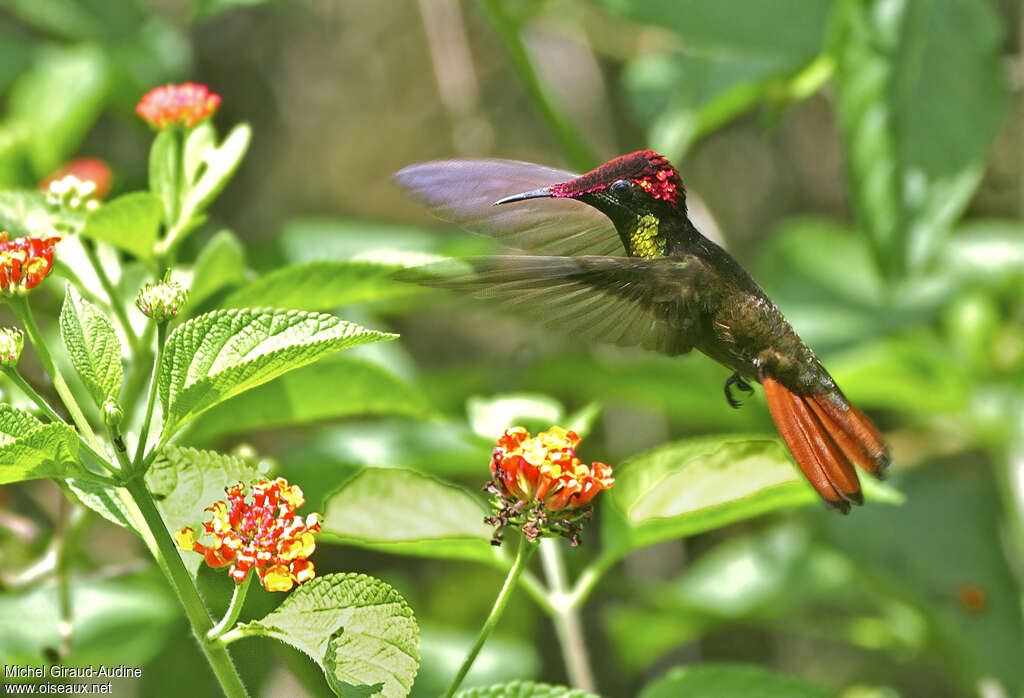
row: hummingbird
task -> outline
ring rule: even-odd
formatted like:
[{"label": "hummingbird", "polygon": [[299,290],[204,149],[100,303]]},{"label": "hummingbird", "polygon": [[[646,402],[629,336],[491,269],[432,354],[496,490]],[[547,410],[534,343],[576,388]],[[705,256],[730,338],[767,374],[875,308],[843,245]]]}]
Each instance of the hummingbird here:
[{"label": "hummingbird", "polygon": [[878,429],[863,412],[849,402],[809,346],[798,335],[762,289],[730,254],[700,233],[688,217],[685,188],[679,174],[666,158],[649,149],[619,156],[582,175],[519,161],[487,159],[441,160],[410,165],[394,175],[397,184],[441,218],[495,238],[504,245],[526,253],[469,258],[463,272],[434,275],[422,272],[416,280],[497,300],[508,307],[591,340],[645,348],[673,356],[697,350],[733,371],[723,388],[730,406],[740,406],[732,390],[753,393],[752,383],[761,383],[773,421],[800,470],[828,505],[844,514],[864,500],[855,465],[881,479],[890,462],[888,448]]}]

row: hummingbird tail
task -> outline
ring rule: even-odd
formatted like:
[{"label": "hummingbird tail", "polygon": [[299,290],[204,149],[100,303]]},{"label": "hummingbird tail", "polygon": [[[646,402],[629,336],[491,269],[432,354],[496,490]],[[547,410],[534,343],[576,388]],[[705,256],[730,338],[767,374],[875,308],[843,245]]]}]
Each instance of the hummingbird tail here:
[{"label": "hummingbird tail", "polygon": [[863,497],[854,464],[880,477],[889,463],[887,449],[878,430],[862,412],[848,403],[840,394],[838,402],[824,394],[805,396],[793,392],[771,377],[764,377],[762,381],[772,416],[779,432],[800,468],[817,492],[834,508],[842,513],[848,513],[851,504],[862,505]]}]

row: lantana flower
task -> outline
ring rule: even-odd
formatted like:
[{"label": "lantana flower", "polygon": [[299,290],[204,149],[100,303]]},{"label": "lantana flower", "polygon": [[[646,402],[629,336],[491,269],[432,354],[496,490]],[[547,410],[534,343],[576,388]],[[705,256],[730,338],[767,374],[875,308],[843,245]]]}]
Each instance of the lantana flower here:
[{"label": "lantana flower", "polygon": [[492,479],[484,489],[493,495],[494,515],[485,520],[496,527],[493,544],[500,545],[500,530],[509,525],[521,528],[530,541],[545,535],[555,535],[569,538],[574,546],[578,544],[582,521],[591,515],[590,503],[597,493],[612,486],[614,480],[610,466],[598,461],[588,465],[579,460],[575,452],[582,439],[574,432],[555,426],[533,437],[522,427],[509,428],[499,439],[489,462]]},{"label": "lantana flower", "polygon": [[314,535],[320,532],[320,516],[314,513],[304,517],[295,514],[295,510],[306,502],[301,489],[280,477],[272,481],[260,480],[251,486],[251,502],[246,501],[246,487],[242,482],[225,488],[228,501],[218,501],[205,510],[212,513],[211,520],[203,524],[205,534],[213,540],[208,546],[196,540],[195,531],[188,526],[175,533],[175,540],[180,548],[202,554],[207,564],[216,568],[231,565],[227,573],[237,583],[242,583],[253,568],[267,591],[289,591],[294,585],[308,581],[315,576],[314,565],[307,559],[315,550]]},{"label": "lantana flower", "polygon": [[190,128],[213,115],[219,106],[222,98],[217,94],[210,92],[207,86],[189,82],[179,85],[167,85],[154,88],[144,95],[136,107],[137,114],[158,130],[179,126]]},{"label": "lantana flower", "polygon": [[82,182],[92,182],[94,187],[91,193],[95,199],[103,199],[110,191],[113,181],[113,174],[106,162],[98,158],[85,157],[72,160],[42,180],[39,186],[42,191],[49,193],[52,184],[71,176]]},{"label": "lantana flower", "polygon": [[57,236],[45,237],[26,236],[10,240],[7,232],[0,232],[0,295],[24,294],[38,285],[51,271],[53,264],[54,245],[61,239]]}]

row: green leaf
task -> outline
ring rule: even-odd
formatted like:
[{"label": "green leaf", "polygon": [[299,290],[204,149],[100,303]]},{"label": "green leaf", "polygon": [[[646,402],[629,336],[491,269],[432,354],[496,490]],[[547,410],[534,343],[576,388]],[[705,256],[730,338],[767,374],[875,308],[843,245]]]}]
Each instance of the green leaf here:
[{"label": "green leaf", "polygon": [[467,409],[468,421],[474,433],[491,440],[497,440],[509,427],[522,425],[535,431],[544,430],[555,425],[564,426],[565,410],[557,400],[541,394],[524,394],[504,394],[485,398],[473,397],[467,401]]},{"label": "green leaf", "polygon": [[133,192],[119,197],[102,205],[87,215],[86,222],[81,234],[86,237],[113,245],[143,260],[151,260],[163,213],[160,198],[148,192]]},{"label": "green leaf", "polygon": [[[240,124],[233,129],[219,146],[203,148],[201,164],[196,166],[193,154],[186,166],[193,169],[198,178],[190,181],[190,185],[182,201],[180,220],[190,221],[203,212],[227,183],[239,165],[248,147],[251,137],[251,128],[246,124]],[[199,146],[193,146],[196,151]]]},{"label": "green leaf", "polygon": [[[795,467],[783,445],[776,439],[736,436],[714,436],[689,439],[664,446],[631,459],[615,469],[615,484],[610,493],[611,506],[607,508],[603,526],[607,544],[611,550],[624,552],[660,541],[692,535],[770,511],[816,501],[818,496]],[[869,500],[902,501],[897,492],[864,477],[862,481]]]},{"label": "green leaf", "polygon": [[461,421],[438,419],[419,421],[407,419],[375,419],[357,421],[335,425],[315,431],[291,452],[297,462],[339,462],[369,467],[387,464],[444,477],[467,476],[486,476],[486,469],[495,441],[476,436]]},{"label": "green leaf", "polygon": [[111,322],[98,308],[82,298],[70,282],[66,288],[66,296],[60,315],[60,332],[72,363],[98,406],[102,406],[107,398],[117,399],[123,379],[123,369],[121,361],[123,349]]},{"label": "green leaf", "polygon": [[681,666],[670,669],[667,673],[644,688],[638,698],[675,698],[679,696],[700,696],[704,698],[744,698],[755,695],[761,698],[834,698],[834,692],[799,678],[768,670],[755,665],[704,663],[696,666]]},{"label": "green leaf", "polygon": [[412,610],[395,590],[382,581],[360,574],[332,574],[315,578],[290,593],[277,609],[260,620],[240,625],[244,633],[274,637],[303,651],[322,667],[334,692],[343,697],[377,695],[377,691],[386,698],[403,698],[409,694],[418,669],[419,632]]},{"label": "green leaf", "polygon": [[[489,543],[493,531],[483,522],[485,511],[480,501],[462,489],[429,476],[401,469],[381,468],[367,468],[346,483],[325,501],[323,533],[340,542],[397,554],[475,560],[490,563],[496,563],[495,551]],[[481,471],[486,475],[486,464]]]},{"label": "green leaf", "polygon": [[217,148],[216,131],[210,120],[206,120],[195,127],[192,131],[188,133],[184,143],[183,160],[184,181],[190,183],[196,182],[207,156],[211,150]]},{"label": "green leaf", "polygon": [[[477,637],[476,630],[458,630],[450,628],[455,618],[445,618],[445,627],[422,624],[420,645],[421,665],[417,677],[413,696],[426,698],[443,695]],[[485,686],[536,677],[540,674],[541,661],[538,650],[528,639],[508,631],[489,638],[462,683],[466,687]],[[461,604],[465,598],[467,607],[475,602],[469,599],[480,599],[493,593],[491,589],[474,588],[459,592],[457,603]],[[472,583],[474,571],[470,570],[449,583],[457,586]],[[489,598],[481,604],[489,602]]]},{"label": "green leaf", "polygon": [[[204,509],[225,498],[225,488],[238,482],[248,483],[264,475],[255,465],[240,458],[219,453],[188,448],[168,447],[161,451],[146,475],[146,482],[156,501],[168,529],[172,533],[188,525],[197,531],[202,531],[202,522],[208,517]],[[193,576],[202,561],[201,555],[188,551],[180,551],[183,562]]]},{"label": "green leaf", "polygon": [[[916,632],[964,687],[974,685],[985,677],[1008,686],[1014,695],[1024,683],[1024,665],[1020,660],[1020,649],[1024,644],[1024,615],[1021,610],[1019,581],[1005,549],[1006,530],[1001,508],[1002,492],[988,469],[994,464],[987,458],[960,452],[942,461],[929,462],[899,473],[899,484],[913,506],[879,508],[853,526],[846,526],[819,514],[813,523],[826,542],[849,554],[864,575],[862,584],[873,584],[878,593],[894,595],[898,601],[911,604],[925,616],[926,626]],[[862,632],[853,637],[867,647],[894,633],[914,635],[914,629],[904,630],[907,624],[883,616],[873,638]],[[961,595],[971,589],[981,593],[983,608],[970,608]]]},{"label": "green leaf", "polygon": [[854,403],[863,408],[891,409],[907,413],[955,413],[968,407],[971,389],[971,376],[962,359],[951,353],[949,345],[926,332],[914,332],[866,342],[831,357],[828,363],[832,375]]},{"label": "green leaf", "polygon": [[25,236],[42,231],[47,233],[56,232],[56,225],[61,219],[46,205],[44,195],[37,191],[7,190],[0,192],[0,229],[8,232],[11,237]]},{"label": "green leaf", "polygon": [[[159,657],[181,623],[180,607],[166,581],[153,565],[146,572],[116,575],[75,575],[73,584],[69,584],[71,618],[66,619],[73,624],[75,641],[70,655],[66,657],[71,666],[111,665],[111,655],[132,666],[142,666]],[[8,663],[40,665],[43,657],[61,644],[62,605],[57,585],[33,584],[30,588],[0,594],[0,655]],[[12,682],[5,685],[6,691],[17,684]]]},{"label": "green leaf", "polygon": [[[138,532],[134,518],[134,512],[129,509],[130,496],[125,489],[114,488],[92,481],[75,479],[67,479],[68,486],[82,503],[114,524]],[[134,502],[130,506],[135,507]]]},{"label": "green leaf", "polygon": [[319,261],[276,269],[232,293],[221,306],[226,308],[272,306],[302,310],[330,310],[345,305],[417,293],[417,286],[392,279],[393,272],[407,265],[395,263],[351,261]]},{"label": "green leaf", "polygon": [[726,369],[697,354],[680,357],[666,357],[647,352],[613,351],[605,353],[566,353],[552,356],[533,365],[523,382],[524,388],[552,394],[567,402],[582,401],[597,401],[605,403],[618,400],[652,409],[663,410],[668,416],[692,429],[699,428],[742,430],[771,429],[771,422],[766,410],[752,409],[734,410],[729,407],[722,394],[722,386],[730,374]]},{"label": "green leaf", "polygon": [[[812,63],[822,50],[832,0],[765,2],[747,2],[739,12],[734,5],[707,3],[696,0],[605,0],[605,5],[628,18],[675,32],[680,49],[659,53],[645,53],[628,63],[623,77],[628,101],[636,114],[650,126],[649,140],[654,147],[671,158],[680,158],[697,139],[771,96],[805,96],[827,77],[830,65]],[[813,83],[811,89],[797,85],[786,87],[786,79],[809,66],[813,68],[796,80]]]},{"label": "green leaf", "polygon": [[219,403],[294,369],[302,367],[339,350],[362,344],[390,339],[396,336],[366,329],[325,314],[265,309],[261,310],[224,310],[211,312],[182,324],[171,333],[165,348],[159,379],[160,395],[164,411],[164,437],[168,437],[184,423]]},{"label": "green leaf", "polygon": [[837,64],[835,85],[839,117],[846,146],[850,193],[857,220],[872,242],[876,262],[890,279],[899,279],[929,262],[950,224],[961,215],[978,184],[989,148],[1003,117],[1007,102],[1007,84],[1002,64],[1002,31],[993,5],[969,0],[912,0],[894,5],[883,1],[842,0],[837,6],[834,42]]},{"label": "green leaf", "polygon": [[106,56],[96,45],[81,44],[73,47],[49,48],[41,52],[33,67],[19,78],[11,90],[7,105],[7,121],[27,134],[28,153],[36,175],[41,176],[48,174],[64,163],[75,151],[101,112],[108,87],[110,68]]},{"label": "green leaf", "polygon": [[582,690],[542,683],[538,683],[527,681],[514,681],[509,683],[497,684],[484,687],[476,687],[460,691],[455,698],[597,698],[597,696]]},{"label": "green leaf", "polygon": [[199,253],[194,266],[187,308],[198,308],[208,299],[219,291],[227,287],[241,284],[246,281],[246,262],[244,246],[230,230],[221,230],[214,235]]},{"label": "green leaf", "polygon": [[163,203],[163,222],[169,225],[176,220],[179,197],[179,138],[175,128],[158,131],[150,148],[148,166],[149,188]]},{"label": "green leaf", "polygon": [[190,432],[190,438],[197,439],[347,417],[377,415],[398,415],[412,417],[424,417],[431,413],[431,407],[420,391],[378,365],[361,360],[344,357],[334,357],[290,372],[272,381],[216,406],[199,418]]},{"label": "green leaf", "polygon": [[44,424],[30,414],[5,404],[0,404],[0,484],[40,478],[62,478],[86,476],[90,473],[78,461],[79,442],[76,431],[66,424],[56,423]]}]

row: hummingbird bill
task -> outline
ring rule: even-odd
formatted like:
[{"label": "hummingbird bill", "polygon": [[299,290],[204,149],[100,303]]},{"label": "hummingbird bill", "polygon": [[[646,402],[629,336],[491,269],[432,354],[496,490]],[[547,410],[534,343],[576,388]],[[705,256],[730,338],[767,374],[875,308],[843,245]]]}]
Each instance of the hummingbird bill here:
[{"label": "hummingbird bill", "polygon": [[397,183],[440,218],[494,238],[520,253],[467,259],[463,271],[453,274],[420,273],[417,281],[496,300],[507,307],[594,341],[641,347],[674,356],[696,349],[734,372],[723,387],[729,404],[738,408],[733,389],[752,393],[754,382],[762,384],[773,421],[795,461],[812,486],[831,507],[843,513],[864,502],[856,467],[881,478],[889,464],[889,449],[875,424],[846,398],[807,343],[803,342],[767,295],[731,255],[697,230],[687,215],[685,186],[668,159],[648,149],[618,157],[582,175],[518,161],[487,159],[442,160],[411,165],[394,175]]}]

